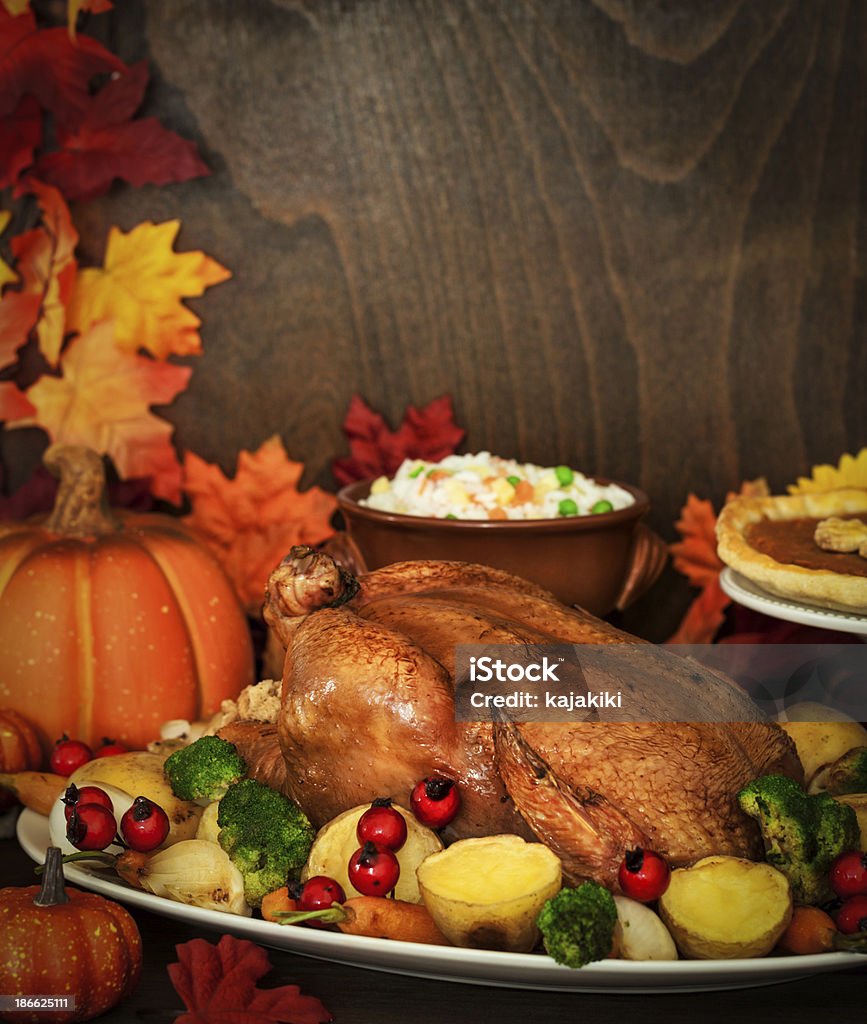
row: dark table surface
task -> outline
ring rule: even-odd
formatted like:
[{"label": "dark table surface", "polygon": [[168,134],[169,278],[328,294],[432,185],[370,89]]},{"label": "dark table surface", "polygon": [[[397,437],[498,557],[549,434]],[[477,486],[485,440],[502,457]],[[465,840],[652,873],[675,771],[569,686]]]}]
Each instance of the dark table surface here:
[{"label": "dark table surface", "polygon": [[[593,1024],[658,1021],[674,1024],[697,1021],[785,1021],[789,1024],[815,1024],[823,1020],[844,1024],[867,1021],[867,957],[864,967],[761,988],[708,993],[642,995],[553,993],[438,982],[347,967],[275,950],[268,950],[274,971],[263,980],[263,985],[298,984],[304,992],[318,996],[331,1011],[337,1024],[460,1024],[490,1020],[498,1024],[571,1021]],[[165,966],[176,959],[175,946],[198,936],[216,942],[220,934],[193,927],[150,913],[133,910],[145,947],[142,979],[135,994],[100,1019],[105,1024],[169,1024],[184,1007],[169,981]],[[34,884],[33,865],[14,840],[1,840],[0,845],[0,886]]]}]

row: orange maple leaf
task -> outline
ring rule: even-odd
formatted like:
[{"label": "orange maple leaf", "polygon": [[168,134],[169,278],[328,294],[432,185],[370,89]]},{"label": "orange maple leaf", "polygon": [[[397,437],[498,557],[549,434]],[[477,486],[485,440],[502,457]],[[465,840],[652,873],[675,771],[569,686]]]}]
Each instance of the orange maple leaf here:
[{"label": "orange maple leaf", "polygon": [[231,273],[201,251],[177,253],[172,248],[180,226],[180,221],[174,220],[157,225],[144,221],[126,235],[114,226],[110,229],[103,267],[80,270],[67,312],[68,329],[83,332],[96,321],[113,319],[115,344],[128,353],[143,348],[160,360],[169,356],[198,354],[201,350],[200,319],[182,302],[183,298],[200,296],[206,288],[230,278]]},{"label": "orange maple leaf", "polygon": [[671,644],[711,644],[725,619],[724,613],[731,601],[723,591],[717,577],[705,586],[689,606],[677,629],[667,642]]},{"label": "orange maple leaf", "polygon": [[[690,494],[675,525],[683,540],[669,546],[675,568],[701,591],[688,608],[678,628],[668,643],[711,643],[724,620],[724,611],[731,602],[720,586],[719,579],[724,564],[717,555],[716,528],[717,515],[711,502]],[[755,497],[769,494],[767,482],[763,477],[742,483],[738,494]],[[726,502],[735,496],[735,492],[729,492]]]},{"label": "orange maple leaf", "polygon": [[36,195],[42,214],[42,225],[12,239],[11,247],[17,261],[16,266],[23,283],[20,294],[39,297],[39,314],[35,325],[41,352],[50,365],[57,366],[65,333],[66,309],[75,281],[77,269],[74,253],[79,237],[72,224],[70,212],[61,194],[53,187],[31,180],[22,190]]},{"label": "orange maple leaf", "polygon": [[689,579],[690,583],[699,588],[707,586],[717,578],[723,566],[716,552],[716,513],[711,502],[690,494],[681,512],[681,518],[674,524],[684,540],[670,546],[674,567]]},{"label": "orange maple leaf", "polygon": [[185,521],[195,528],[214,552],[233,582],[240,599],[250,614],[260,614],[268,576],[294,544],[316,545],[333,534],[330,519],[336,508],[336,497],[314,486],[301,493],[298,488],[304,464],[289,460],[282,442],[275,434],[255,452],[242,451],[238,457],[235,478],[229,481],[219,468],[190,453],[184,455],[184,489],[192,502],[192,511]]},{"label": "orange maple leaf", "polygon": [[6,290],[0,299],[0,370],[16,361],[18,349],[25,344],[37,320],[40,304],[40,296],[21,290]]},{"label": "orange maple leaf", "polygon": [[700,593],[690,605],[669,643],[711,643],[724,620],[724,612],[730,601],[719,585],[719,577],[723,564],[716,552],[716,513],[711,502],[690,493],[675,526],[683,539],[669,547],[675,568],[685,576],[693,586],[700,588]]},{"label": "orange maple leaf", "polygon": [[11,382],[0,381],[0,420],[16,420],[33,414],[35,410],[24,394]]},{"label": "orange maple leaf", "polygon": [[7,424],[14,427],[35,425],[44,428],[54,442],[85,445],[110,456],[121,478],[150,477],[152,493],[175,503],[181,502],[181,468],[171,443],[172,425],[149,411],[148,406],[169,404],[187,385],[192,370],[120,351],[114,343],[111,323],[96,325],[69,344],[60,360],[61,376],[44,375],[25,392],[36,413]]}]

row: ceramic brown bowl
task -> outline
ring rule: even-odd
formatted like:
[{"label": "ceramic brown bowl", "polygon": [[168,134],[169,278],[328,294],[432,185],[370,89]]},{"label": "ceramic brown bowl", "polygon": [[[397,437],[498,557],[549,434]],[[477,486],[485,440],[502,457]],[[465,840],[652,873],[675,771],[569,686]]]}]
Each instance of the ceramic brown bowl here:
[{"label": "ceramic brown bowl", "polygon": [[[667,558],[665,542],[640,521],[649,509],[649,499],[639,489],[617,482],[636,499],[631,507],[602,514],[543,520],[452,520],[396,514],[364,507],[358,503],[368,495],[372,480],[345,486],[337,496],[349,536],[367,569],[375,569],[398,561],[425,559],[469,561],[490,565],[537,582],[567,604],[576,604],[599,616],[627,607],[657,579]],[[598,477],[600,484],[613,482]]]}]

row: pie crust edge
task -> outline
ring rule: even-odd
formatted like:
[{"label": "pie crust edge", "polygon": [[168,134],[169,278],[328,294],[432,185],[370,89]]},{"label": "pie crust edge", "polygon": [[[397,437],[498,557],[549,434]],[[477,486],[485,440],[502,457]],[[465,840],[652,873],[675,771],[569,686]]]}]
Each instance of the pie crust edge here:
[{"label": "pie crust edge", "polygon": [[806,517],[822,519],[843,513],[863,513],[867,518],[867,489],[847,488],[832,491],[762,497],[735,497],[723,507],[717,522],[718,555],[722,561],[769,592],[782,597],[841,611],[867,614],[867,577],[858,577],[829,570],[816,570],[779,562],[750,546],[745,537],[746,526],[763,518],[782,520]]}]

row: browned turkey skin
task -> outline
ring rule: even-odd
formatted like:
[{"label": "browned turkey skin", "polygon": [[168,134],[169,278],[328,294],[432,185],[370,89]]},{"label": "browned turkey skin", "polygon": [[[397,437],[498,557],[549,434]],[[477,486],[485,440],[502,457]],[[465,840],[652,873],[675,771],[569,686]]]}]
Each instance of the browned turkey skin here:
[{"label": "browned turkey skin", "polygon": [[386,795],[405,805],[413,784],[426,775],[441,771],[458,781],[464,804],[452,827],[452,838],[508,832],[537,837],[561,856],[567,878],[591,877],[614,887],[617,867],[627,847],[647,844],[678,865],[712,853],[757,857],[762,852],[753,824],[740,813],[734,796],[745,783],[768,772],[802,775],[792,744],[780,727],[762,720],[752,703],[735,686],[698,667],[665,668],[652,699],[676,704],[700,678],[702,699],[727,721],[712,723],[456,723],[453,710],[455,644],[564,642],[595,644],[637,643],[636,639],[581,611],[565,607],[534,584],[485,566],[443,562],[404,562],[354,578],[337,567],[329,556],[296,547],[270,577],[264,617],[286,646],[282,710],[277,729],[282,765],[274,740],[250,723],[237,723],[221,733],[236,742],[262,780],[280,785],[319,826],[349,807]]}]

